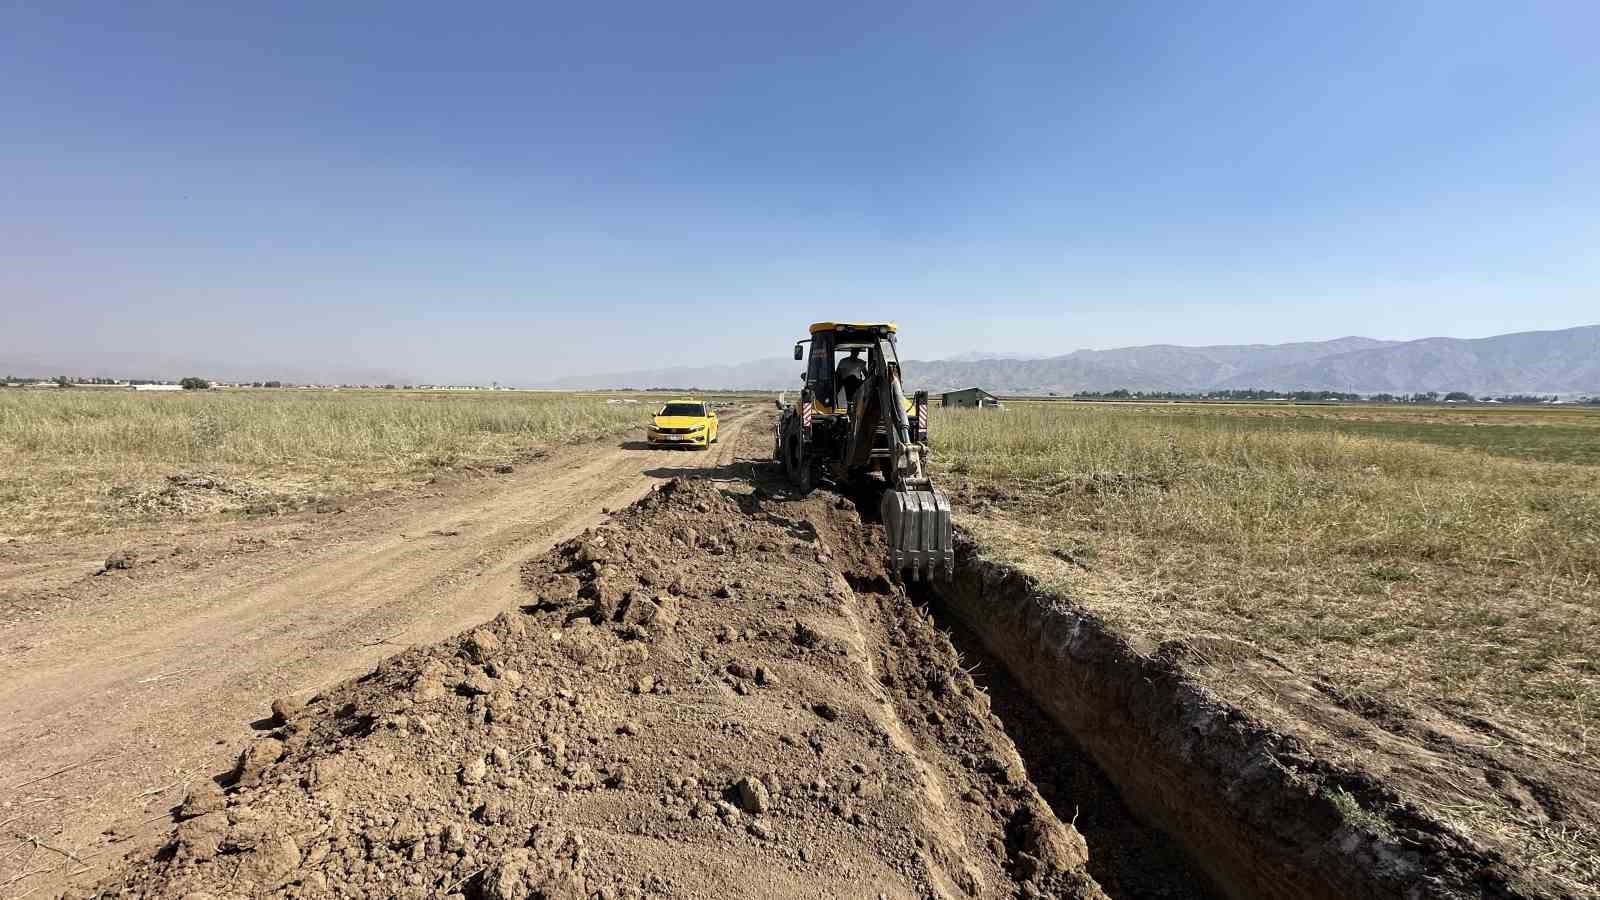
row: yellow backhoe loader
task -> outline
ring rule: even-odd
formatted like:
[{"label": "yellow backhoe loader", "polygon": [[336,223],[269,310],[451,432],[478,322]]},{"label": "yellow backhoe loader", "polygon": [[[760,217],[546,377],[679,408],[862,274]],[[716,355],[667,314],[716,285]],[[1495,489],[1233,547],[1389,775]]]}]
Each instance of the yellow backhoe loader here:
[{"label": "yellow backhoe loader", "polygon": [[810,337],[795,344],[794,360],[809,360],[798,405],[781,402],[773,453],[799,491],[809,492],[820,479],[842,485],[880,478],[887,483],[879,505],[888,545],[890,570],[914,580],[949,574],[953,565],[950,503],[927,478],[928,396],[919,390],[911,400],[903,394],[894,323],[821,323],[810,326]]}]

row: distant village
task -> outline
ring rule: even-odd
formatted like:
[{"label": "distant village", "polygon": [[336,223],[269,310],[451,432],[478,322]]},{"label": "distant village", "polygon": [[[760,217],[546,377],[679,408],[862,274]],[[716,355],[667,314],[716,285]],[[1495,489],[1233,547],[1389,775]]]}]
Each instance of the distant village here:
[{"label": "distant village", "polygon": [[171,381],[144,379],[91,378],[60,376],[49,378],[20,377],[7,374],[0,382],[0,387],[124,389],[135,391],[170,391],[242,388],[317,390],[416,390],[439,391],[493,391],[516,390],[496,383],[488,386],[475,385],[423,384],[305,384],[274,380],[249,382],[216,380],[194,377]]},{"label": "distant village", "polygon": [[1475,395],[1464,391],[1403,393],[1397,394],[1384,392],[1368,394],[1332,391],[1276,391],[1248,389],[1190,393],[1174,392],[1116,390],[1103,392],[1079,391],[1063,398],[1051,393],[1052,398],[1093,401],[1265,402],[1311,404],[1364,403],[1385,404],[1435,404],[1600,405],[1600,396],[1563,396],[1552,394],[1523,394]]}]

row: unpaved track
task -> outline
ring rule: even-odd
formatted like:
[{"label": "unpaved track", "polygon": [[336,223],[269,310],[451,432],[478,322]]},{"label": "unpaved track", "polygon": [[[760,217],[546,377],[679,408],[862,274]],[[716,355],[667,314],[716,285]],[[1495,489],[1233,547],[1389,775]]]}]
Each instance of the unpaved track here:
[{"label": "unpaved track", "polygon": [[[838,496],[822,492],[800,499],[774,483],[775,467],[743,461],[717,478],[682,478],[520,569],[525,588],[513,608],[466,634],[391,657],[370,673],[334,686],[253,745],[229,795],[196,793],[178,820],[169,853],[134,855],[99,887],[115,894],[177,900],[206,896],[526,898],[892,898],[1093,900],[1104,897],[1083,871],[1083,839],[1049,812],[984,698],[930,618],[886,577],[881,533]],[[763,429],[749,428],[742,448],[746,459],[763,453]]]},{"label": "unpaved track", "polygon": [[240,743],[276,696],[308,693],[361,672],[408,644],[431,642],[492,617],[518,600],[519,563],[600,521],[605,511],[634,501],[654,483],[684,470],[729,466],[746,416],[727,415],[721,442],[709,452],[670,453],[612,441],[564,449],[508,475],[448,485],[434,496],[266,529],[241,525],[227,553],[198,538],[203,550],[88,582],[79,575],[40,571],[39,561],[0,562],[0,587],[12,592],[29,577],[77,599],[40,607],[41,614],[9,623],[0,636],[0,897],[49,892],[65,884],[91,880],[102,865],[155,836],[187,785],[227,769]]}]

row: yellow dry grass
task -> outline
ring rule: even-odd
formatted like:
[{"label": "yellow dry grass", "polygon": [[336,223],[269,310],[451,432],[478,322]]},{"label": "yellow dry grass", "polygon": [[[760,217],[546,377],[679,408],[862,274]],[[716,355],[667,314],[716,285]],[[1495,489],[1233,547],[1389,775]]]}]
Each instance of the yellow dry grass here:
[{"label": "yellow dry grass", "polygon": [[563,394],[296,391],[209,391],[151,394],[92,389],[0,389],[0,538],[38,538],[163,519],[233,511],[272,511],[425,479],[440,469],[511,462],[533,449],[583,440],[638,425],[646,415],[643,404],[607,404],[603,399]]},{"label": "yellow dry grass", "polygon": [[1200,417],[1153,408],[1017,403],[1001,413],[942,410],[932,432],[940,471],[966,479],[986,514],[963,519],[994,536],[998,552],[1027,556],[1112,620],[1157,640],[1204,632],[1241,637],[1340,678],[1352,690],[1398,691],[1513,710],[1566,751],[1593,756],[1600,733],[1600,467],[1498,455],[1393,436],[1315,429],[1263,429],[1215,409]]},{"label": "yellow dry grass", "polygon": [[[1216,647],[1215,638],[1242,640],[1319,680],[1357,708],[1428,707],[1490,722],[1515,738],[1520,752],[1579,774],[1600,771],[1600,466],[1596,466],[1600,415],[1523,412],[1499,420],[1441,412],[1314,410],[1286,407],[1195,408],[1013,403],[1004,411],[939,411],[932,428],[937,476],[956,496],[958,518],[990,555],[1012,562],[1115,625],[1142,647],[1168,641]],[[1600,833],[1591,822],[1546,822],[1499,802],[1480,800],[1470,786],[1427,799],[1433,812],[1502,848],[1516,862],[1582,894],[1597,885]],[[1216,692],[1269,718],[1297,713],[1241,669],[1212,659],[1200,675]]]}]

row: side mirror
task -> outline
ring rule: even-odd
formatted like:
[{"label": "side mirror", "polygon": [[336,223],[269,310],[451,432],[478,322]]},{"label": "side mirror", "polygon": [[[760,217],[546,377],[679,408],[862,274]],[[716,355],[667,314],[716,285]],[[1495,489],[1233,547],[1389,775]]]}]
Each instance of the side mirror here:
[{"label": "side mirror", "polygon": [[796,361],[800,361],[804,359],[804,353],[801,344],[797,343],[794,348],[793,355],[793,359]]}]

